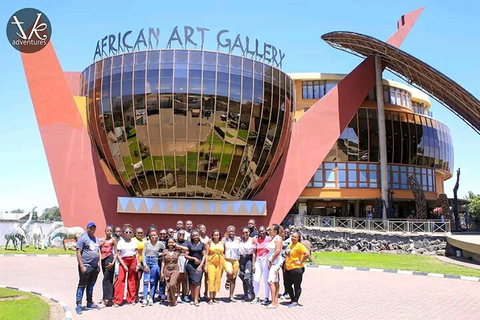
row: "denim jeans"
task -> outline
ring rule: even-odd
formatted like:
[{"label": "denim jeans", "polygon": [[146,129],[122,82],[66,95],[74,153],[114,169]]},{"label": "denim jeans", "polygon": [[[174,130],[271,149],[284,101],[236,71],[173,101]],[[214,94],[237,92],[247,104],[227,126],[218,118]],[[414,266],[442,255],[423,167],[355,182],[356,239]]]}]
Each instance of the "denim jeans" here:
[{"label": "denim jeans", "polygon": [[154,297],[155,291],[155,289],[159,280],[160,272],[160,268],[158,264],[158,261],[156,257],[145,257],[145,261],[144,262],[148,267],[150,272],[148,273],[144,272],[143,275],[143,281],[144,287],[143,291],[144,299],[146,299],[149,287],[149,283],[150,285],[150,298],[152,302]]},{"label": "denim jeans", "polygon": [[86,270],[85,274],[81,272],[80,267],[78,267],[79,277],[79,282],[77,287],[76,296],[76,304],[81,305],[85,289],[88,289],[86,294],[87,298],[87,304],[93,304],[93,291],[99,272],[98,266],[92,268],[91,266],[85,265]]},{"label": "denim jeans", "polygon": [[245,299],[249,299],[254,297],[253,279],[252,266],[252,255],[248,255],[244,256],[240,255],[240,263],[239,270],[240,268],[239,276],[243,282],[243,287],[245,298]]}]

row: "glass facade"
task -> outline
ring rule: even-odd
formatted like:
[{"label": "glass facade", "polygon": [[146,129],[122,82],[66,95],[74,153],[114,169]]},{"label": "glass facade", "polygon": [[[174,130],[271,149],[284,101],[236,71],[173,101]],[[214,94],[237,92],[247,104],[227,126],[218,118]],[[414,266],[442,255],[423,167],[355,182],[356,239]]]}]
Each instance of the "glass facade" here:
[{"label": "glass facade", "polygon": [[[387,142],[387,160],[389,164],[402,164],[443,170],[453,173],[454,162],[453,146],[450,131],[444,124],[429,117],[411,113],[392,111],[385,111]],[[379,146],[377,109],[360,108],[350,122],[348,126],[342,133],[325,160],[325,162],[366,162],[375,163],[379,162]]]},{"label": "glass facade", "polygon": [[[307,185],[307,188],[367,188],[380,189],[380,165],[376,163],[344,162],[324,162],[315,173],[311,180]],[[401,165],[387,165],[389,189],[410,190],[407,184],[407,180],[409,176],[414,175],[424,191],[436,192],[435,170],[431,168],[418,167]]]},{"label": "glass facade", "polygon": [[273,172],[286,148],[293,121],[295,90],[294,81],[280,70],[249,58],[220,53],[197,50],[175,50],[171,49],[134,52],[111,57],[95,62],[82,73],[81,92],[87,99],[87,116],[90,133],[101,156],[119,181],[132,196],[195,197],[234,199],[249,199],[259,192]]}]

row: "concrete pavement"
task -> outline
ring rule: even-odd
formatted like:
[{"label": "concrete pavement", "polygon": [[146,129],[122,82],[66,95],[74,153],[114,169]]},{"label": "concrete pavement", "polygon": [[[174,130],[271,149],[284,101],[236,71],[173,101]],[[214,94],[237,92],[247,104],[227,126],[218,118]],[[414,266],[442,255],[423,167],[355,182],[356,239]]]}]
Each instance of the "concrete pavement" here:
[{"label": "concrete pavement", "polygon": [[[241,302],[231,303],[222,302],[214,305],[209,305],[204,302],[197,308],[188,304],[182,304],[173,308],[157,305],[143,308],[139,305],[89,311],[85,311],[82,315],[73,315],[73,319],[86,319],[90,320],[111,318],[118,319],[152,319],[161,317],[165,319],[210,319],[226,318],[234,320],[278,318],[299,319],[460,319],[480,319],[478,300],[480,293],[480,282],[397,274],[316,268],[307,268],[303,280],[303,290],[300,302],[303,306],[291,309],[282,306],[271,311],[260,305],[253,305]],[[0,284],[24,288],[48,294],[67,303],[73,312],[75,305],[75,292],[78,279],[75,257],[34,257],[28,256],[18,257],[0,256]],[[95,288],[94,297],[95,301],[101,300],[101,274]],[[218,297],[227,297],[227,292],[223,288]],[[237,279],[237,292],[241,292],[241,281]]]}]

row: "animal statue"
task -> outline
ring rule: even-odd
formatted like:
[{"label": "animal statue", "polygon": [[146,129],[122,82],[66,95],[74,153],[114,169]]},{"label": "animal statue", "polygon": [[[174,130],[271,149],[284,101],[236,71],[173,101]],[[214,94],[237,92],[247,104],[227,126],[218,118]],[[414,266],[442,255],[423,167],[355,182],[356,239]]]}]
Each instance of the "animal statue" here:
[{"label": "animal statue", "polygon": [[456,183],[453,190],[454,197],[452,209],[455,222],[455,230],[459,230],[460,228],[460,221],[458,209],[458,198],[457,194],[459,187],[460,172],[460,168],[458,169],[457,170],[457,176]]},{"label": "animal statue", "polygon": [[5,234],[6,243],[5,248],[6,250],[10,241],[13,243],[14,249],[15,250],[17,250],[17,241],[18,241],[21,252],[23,249],[23,244],[26,240],[26,236],[25,233],[21,227],[17,226],[12,228],[10,228]]},{"label": "animal statue", "polygon": [[425,197],[425,195],[422,188],[415,175],[414,176],[413,174],[408,177],[407,181],[407,185],[412,189],[414,195],[416,208],[416,218],[419,219],[426,219],[427,217],[427,205]]},{"label": "animal statue", "polygon": [[44,235],[42,227],[39,225],[35,225],[34,227],[29,234],[29,235],[33,241],[34,248],[37,249],[37,250],[41,248],[43,251],[45,248],[45,235]]},{"label": "animal statue", "polygon": [[305,240],[301,240],[301,243],[306,247],[309,252],[309,257],[308,255],[307,259],[309,262],[313,262],[312,255],[311,257],[312,249],[312,244],[309,240],[303,239]]},{"label": "animal statue", "polygon": [[68,239],[77,239],[77,237],[85,232],[85,229],[77,226],[78,227],[60,227],[53,230],[52,231],[48,236],[47,247],[49,247],[54,239],[58,237],[61,238],[64,250],[66,250],[65,244],[65,240]]},{"label": "animal statue", "polygon": [[25,234],[28,234],[28,231],[32,222],[33,214],[37,206],[34,206],[30,212],[29,211],[29,216],[27,220],[21,227]]}]

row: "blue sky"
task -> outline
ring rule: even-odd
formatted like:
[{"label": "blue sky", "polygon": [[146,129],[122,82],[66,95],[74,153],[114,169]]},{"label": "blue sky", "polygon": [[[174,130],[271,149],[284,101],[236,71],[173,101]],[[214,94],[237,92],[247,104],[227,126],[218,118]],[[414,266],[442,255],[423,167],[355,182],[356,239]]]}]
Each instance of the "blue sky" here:
[{"label": "blue sky", "polygon": [[[207,27],[212,31],[205,42],[205,49],[216,50],[215,33],[223,29],[229,29],[231,35],[239,34],[273,44],[286,53],[282,68],[287,72],[310,72],[347,73],[360,63],[360,59],[331,48],[319,38],[323,33],[340,30],[361,32],[385,41],[395,30],[397,21],[401,15],[422,6],[426,7],[401,48],[436,68],[463,86],[475,96],[480,98],[480,64],[478,57],[480,42],[480,20],[478,16],[480,5],[474,2],[462,7],[457,1],[333,1],[293,0],[259,1],[99,1],[47,1],[3,1],[0,5],[0,21],[5,26],[10,16],[21,8],[32,7],[42,10],[50,19],[53,29],[52,42],[64,71],[81,71],[91,63],[97,41],[106,35],[131,30],[135,33],[142,28],[159,27],[161,31],[161,43],[166,43],[169,34],[175,26]],[[38,205],[40,209],[58,204],[56,198],[19,54],[3,37],[0,41],[0,95],[2,103],[0,110],[1,127],[0,136],[0,212],[17,208],[30,209],[32,204]],[[463,197],[469,190],[479,193],[480,170],[476,166],[480,159],[480,137],[464,123],[438,103],[434,102],[432,109],[435,118],[450,127],[454,141],[455,155],[455,169],[460,167],[462,171],[459,195]],[[454,179],[445,182],[446,193],[451,197]],[[385,72],[384,78],[395,79],[392,74]]]}]

